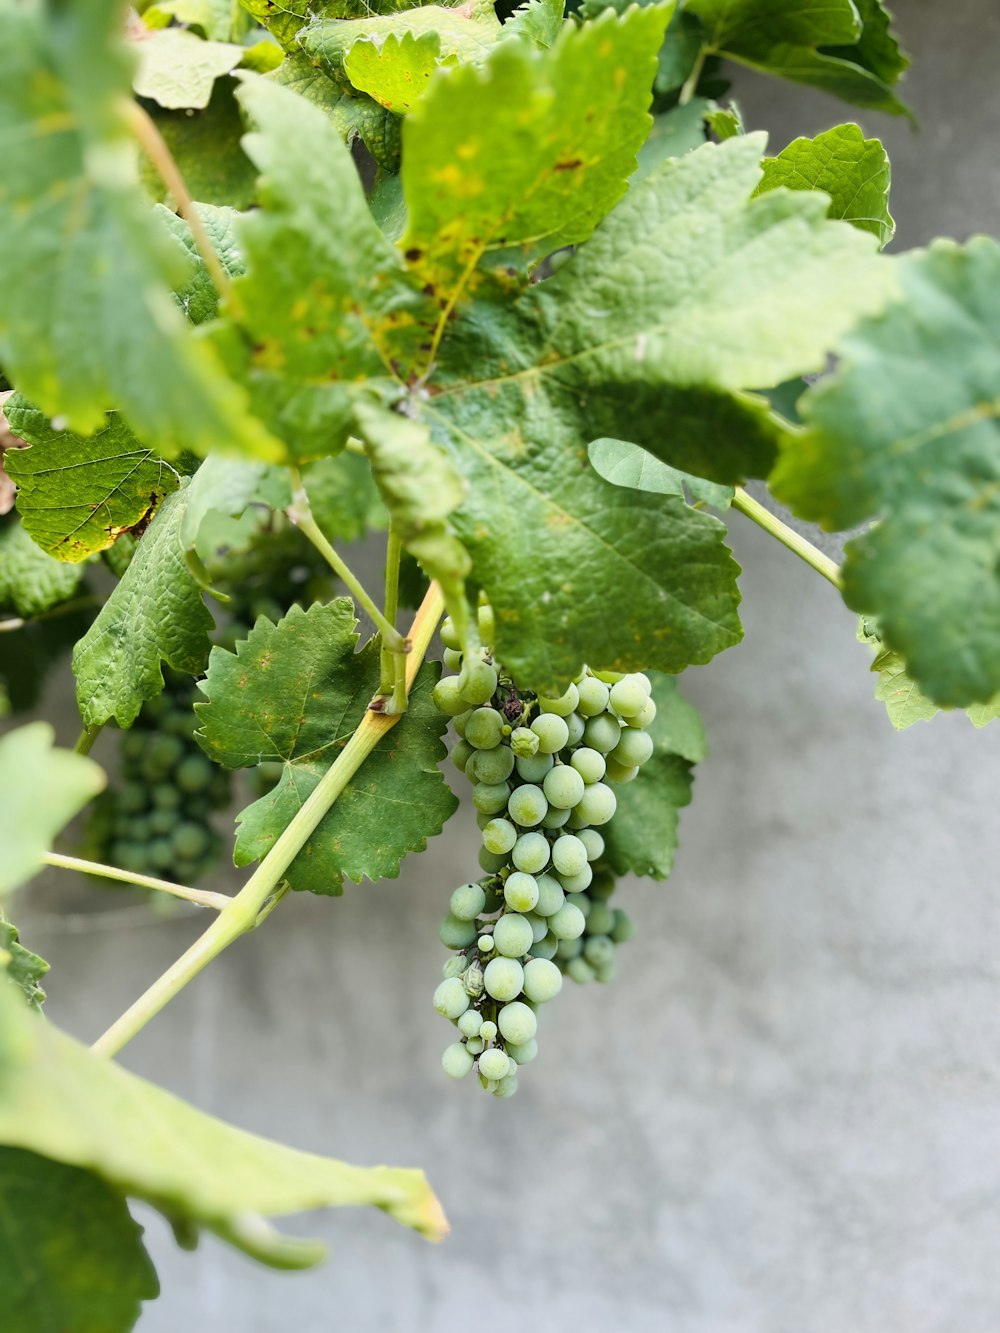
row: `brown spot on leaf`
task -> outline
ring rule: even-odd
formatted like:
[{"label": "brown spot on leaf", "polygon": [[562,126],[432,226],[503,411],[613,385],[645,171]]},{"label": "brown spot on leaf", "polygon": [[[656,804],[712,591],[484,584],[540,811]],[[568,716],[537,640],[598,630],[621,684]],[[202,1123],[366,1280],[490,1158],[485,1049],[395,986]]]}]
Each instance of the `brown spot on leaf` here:
[{"label": "brown spot on leaf", "polygon": [[558,172],[573,170],[577,169],[583,165],[583,161],[579,158],[568,160],[555,163],[554,170]]}]

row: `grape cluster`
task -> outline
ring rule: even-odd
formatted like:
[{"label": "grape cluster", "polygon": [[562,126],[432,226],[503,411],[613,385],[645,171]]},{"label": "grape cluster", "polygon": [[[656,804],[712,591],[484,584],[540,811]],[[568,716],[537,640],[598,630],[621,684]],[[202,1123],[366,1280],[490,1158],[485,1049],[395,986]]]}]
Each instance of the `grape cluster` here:
[{"label": "grape cluster", "polygon": [[230,801],[231,776],[207,759],[192,737],[197,721],[192,705],[199,696],[190,679],[167,671],[165,691],[144,705],[133,727],[121,736],[121,784],[108,793],[96,816],[103,858],[123,869],[191,884],[197,882],[216,862],[223,842],[210,826],[209,812],[224,808]]},{"label": "grape cluster", "polygon": [[[612,979],[617,945],[631,937],[632,923],[624,912],[610,905],[616,879],[601,860],[606,846],[600,829],[614,817],[618,801],[613,786],[633,780],[654,750],[648,730],[657,712],[646,676],[584,670],[559,699],[520,689],[487,647],[465,660],[453,624],[444,621],[445,665],[458,674],[441,677],[432,695],[437,708],[451,718],[459,738],[451,760],[473,782],[473,798],[483,842],[479,862],[486,876],[455,889],[439,937],[456,955],[447,962],[434,996],[434,1007],[457,1026],[462,1038],[447,1048],[441,1061],[446,1074],[459,1079],[477,1065],[481,1086],[502,1099],[517,1091],[517,1069],[536,1057],[537,1007],[558,995],[565,975],[577,982]],[[494,621],[489,606],[479,612],[480,636],[489,644]]]}]

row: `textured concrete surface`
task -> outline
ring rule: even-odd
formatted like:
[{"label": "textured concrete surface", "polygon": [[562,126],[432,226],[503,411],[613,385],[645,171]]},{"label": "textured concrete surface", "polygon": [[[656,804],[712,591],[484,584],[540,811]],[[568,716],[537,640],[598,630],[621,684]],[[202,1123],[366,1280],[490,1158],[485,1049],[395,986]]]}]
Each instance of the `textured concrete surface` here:
[{"label": "textured concrete surface", "polygon": [[[125,1063],[242,1126],[357,1161],[424,1165],[451,1215],[453,1236],[433,1249],[379,1216],[356,1212],[293,1220],[293,1229],[329,1239],[330,1263],[308,1274],[272,1274],[208,1240],[195,1255],[178,1253],[156,1215],[143,1214],[165,1291],[140,1322],[141,1333],[331,1333],[448,1333],[457,1328],[593,1333],[995,1333],[1000,1324],[1000,902],[997,880],[998,735],[951,716],[895,736],[873,698],[867,651],[854,642],[854,619],[824,582],[736,515],[732,542],[744,569],[746,643],[684,680],[707,722],[713,748],[682,826],[682,850],[670,884],[626,883],[620,895],[641,925],[612,988],[570,988],[550,1009],[541,1032],[541,1052],[513,1102],[499,1103],[437,1073],[448,1030],[428,1004],[442,958],[435,931],[448,891],[474,867],[476,834],[468,813],[393,882],[351,889],[342,901],[287,900],[262,931],[226,954],[126,1051]],[[908,245],[940,230],[996,229],[998,104],[992,92],[1000,22],[989,3],[897,5],[917,63],[911,87],[926,133],[867,117],[889,139],[897,165],[897,208]],[[50,1015],[83,1037],[94,1037],[193,937],[203,917],[160,921],[141,911],[58,924],[25,918],[24,936],[52,960]],[[771,125],[777,142],[846,117],[829,100],[747,79],[741,92],[750,123]]]}]

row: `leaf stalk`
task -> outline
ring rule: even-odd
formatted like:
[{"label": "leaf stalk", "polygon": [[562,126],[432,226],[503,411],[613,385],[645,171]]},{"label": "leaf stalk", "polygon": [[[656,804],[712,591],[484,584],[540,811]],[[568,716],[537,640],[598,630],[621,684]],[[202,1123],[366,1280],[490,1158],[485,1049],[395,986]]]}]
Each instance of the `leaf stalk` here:
[{"label": "leaf stalk", "polygon": [[732,506],[774,537],[812,568],[840,590],[842,586],[839,566],[800,534],[796,532],[783,522],[746,492],[742,487],[736,487]]}]

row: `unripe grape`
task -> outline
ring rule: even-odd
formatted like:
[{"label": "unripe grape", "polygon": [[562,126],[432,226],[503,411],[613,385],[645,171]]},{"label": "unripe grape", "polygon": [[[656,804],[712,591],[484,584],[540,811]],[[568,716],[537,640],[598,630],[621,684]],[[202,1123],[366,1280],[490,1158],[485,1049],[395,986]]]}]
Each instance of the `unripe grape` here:
[{"label": "unripe grape", "polygon": [[526,913],[524,919],[528,921],[532,929],[532,947],[537,942],[544,938],[547,932],[547,921],[535,913]]},{"label": "unripe grape", "polygon": [[539,753],[531,756],[521,756],[516,759],[515,766],[518,775],[523,781],[536,784],[541,782],[554,763],[552,755]]},{"label": "unripe grape", "polygon": [[540,823],[548,808],[548,803],[542,789],[532,784],[526,784],[517,788],[510,794],[507,806],[510,815],[514,822],[524,828],[534,827]]},{"label": "unripe grape", "polygon": [[492,1041],[497,1035],[498,1030],[496,1024],[489,1020],[482,1022],[479,1031],[479,1036],[486,1042]]},{"label": "unripe grape", "polygon": [[190,794],[203,792],[210,784],[214,775],[212,763],[201,755],[190,754],[180,762],[174,773],[174,782],[181,791]]},{"label": "unripe grape", "polygon": [[492,606],[485,604],[478,607],[477,614],[478,628],[481,641],[488,645],[494,645],[496,635],[495,616]]},{"label": "unripe grape", "polygon": [[[157,808],[175,810],[182,804],[183,794],[171,784],[159,784],[152,789],[152,805]],[[138,808],[142,810],[145,806],[145,802]]]},{"label": "unripe grape", "polygon": [[482,934],[477,941],[477,947],[481,953],[487,954],[493,951],[494,945],[492,934]]},{"label": "unripe grape", "polygon": [[646,729],[650,727],[656,716],[656,704],[652,698],[647,698],[639,712],[636,716],[627,719],[627,725],[631,728],[637,728]]},{"label": "unripe grape", "polygon": [[515,1095],[518,1089],[518,1081],[515,1074],[510,1074],[497,1081],[495,1086],[491,1090],[494,1096],[501,1099],[507,1099]]},{"label": "unripe grape", "polygon": [[542,833],[530,832],[516,837],[511,858],[517,869],[534,875],[544,870],[549,860],[549,843]]},{"label": "unripe grape", "polygon": [[600,966],[595,969],[597,983],[605,984],[614,980],[616,971],[615,961]]},{"label": "unripe grape", "polygon": [[490,815],[499,814],[507,805],[511,794],[507,782],[497,784],[477,783],[473,789],[473,803],[480,812]]},{"label": "unripe grape", "polygon": [[[623,785],[633,780],[638,776],[639,770],[638,766],[628,767],[622,765],[610,754],[607,761],[606,780],[617,785]],[[635,732],[640,735],[645,733]]]},{"label": "unripe grape", "polygon": [[509,1058],[515,1061],[519,1067],[525,1065],[535,1059],[537,1055],[537,1041],[533,1038],[523,1043],[507,1043],[506,1048]]},{"label": "unripe grape", "polygon": [[460,921],[465,922],[475,921],[482,911],[485,904],[486,895],[482,886],[476,883],[469,883],[456,888],[453,892],[450,899],[450,915]]},{"label": "unripe grape", "polygon": [[[532,1009],[522,1002],[514,1002],[503,1006],[499,1011],[497,1019],[498,1028],[505,1041],[522,1044],[535,1037],[537,1030],[537,1019]],[[558,974],[558,969],[551,964],[547,964]]]},{"label": "unripe grape", "polygon": [[583,895],[591,882],[593,874],[590,864],[585,864],[584,869],[574,875],[561,875],[560,879],[565,892],[569,895]]},{"label": "unripe grape", "polygon": [[529,954],[531,958],[550,959],[555,956],[558,944],[558,941],[549,933],[541,940],[533,944]]},{"label": "unripe grape", "polygon": [[604,755],[595,749],[587,747],[578,748],[572,755],[570,761],[571,767],[579,773],[585,784],[592,784],[599,781],[605,776],[606,762]]},{"label": "unripe grape", "polygon": [[448,959],[444,965],[442,971],[442,976],[446,979],[460,976],[465,969],[466,965],[465,955],[453,957]]},{"label": "unripe grape", "polygon": [[500,744],[502,738],[503,720],[500,713],[490,707],[476,708],[465,725],[465,739],[478,750],[489,750]]},{"label": "unripe grape", "polygon": [[600,826],[607,823],[613,816],[617,807],[617,799],[612,789],[604,783],[596,783],[586,787],[583,797],[574,809],[574,814],[583,819],[587,825]]},{"label": "unripe grape", "polygon": [[523,981],[523,970],[520,963],[515,959],[504,957],[495,957],[487,964],[484,974],[485,989],[491,997],[502,1002],[515,999],[521,990]]},{"label": "unripe grape", "polygon": [[516,757],[531,757],[537,753],[539,745],[538,737],[528,727],[519,727],[513,730],[510,739],[510,747]]},{"label": "unripe grape", "polygon": [[440,625],[439,634],[442,643],[445,647],[458,650],[461,646],[457,630],[454,623],[450,617],[446,617]]},{"label": "unripe grape", "polygon": [[592,899],[606,899],[611,897],[615,888],[615,879],[612,873],[606,869],[595,871],[594,879],[588,892]]},{"label": "unripe grape", "polygon": [[614,911],[606,901],[595,901],[587,918],[587,932],[592,935],[601,935],[610,934],[614,924]]},{"label": "unripe grape", "polygon": [[629,675],[611,686],[609,697],[610,707],[621,717],[633,717],[639,713],[648,695],[648,691],[643,688],[637,676]]},{"label": "unripe grape", "polygon": [[501,1079],[507,1074],[509,1067],[509,1058],[505,1051],[498,1048],[492,1048],[481,1055],[479,1059],[479,1070],[481,1075],[488,1079]]},{"label": "unripe grape", "polygon": [[558,939],[574,939],[582,935],[585,925],[585,919],[581,910],[572,903],[566,902],[558,911],[548,918],[549,930]]},{"label": "unripe grape", "polygon": [[[541,1003],[548,1002],[558,994],[562,986],[562,975],[559,969],[553,962],[534,956],[524,967],[524,977],[523,990],[528,999]],[[504,1030],[501,1011],[500,1029]]]},{"label": "unripe grape", "polygon": [[583,892],[567,893],[566,901],[571,903],[578,908],[586,919],[592,910],[593,904],[587,894]]},{"label": "unripe grape", "polygon": [[608,686],[593,676],[585,675],[577,684],[578,694],[577,711],[586,718],[596,716],[604,712],[608,704],[609,690]]},{"label": "unripe grape", "polygon": [[541,828],[551,830],[560,828],[567,824],[571,814],[571,810],[550,806],[542,821]]},{"label": "unripe grape", "polygon": [[554,754],[566,746],[568,739],[568,728],[564,719],[556,714],[542,712],[531,724],[531,729],[539,739],[539,748],[542,753],[549,754]]},{"label": "unripe grape", "polygon": [[520,958],[527,953],[533,942],[533,932],[531,924],[524,916],[514,913],[509,913],[500,917],[494,927],[493,935],[495,947],[500,954],[507,958]]},{"label": "unripe grape", "polygon": [[580,839],[572,834],[562,834],[557,838],[552,847],[552,862],[556,870],[563,875],[577,875],[588,865],[586,847]]},{"label": "unripe grape", "polygon": [[566,973],[579,985],[595,979],[595,971],[591,966],[581,955],[567,962]]},{"label": "unripe grape", "polygon": [[488,750],[476,750],[474,759],[470,760],[466,767],[466,774],[477,781],[495,785],[505,781],[510,777],[514,767],[514,757],[509,747],[502,744]]},{"label": "unripe grape", "polygon": [[465,740],[465,727],[474,710],[473,708],[468,708],[452,718],[452,726],[461,739]]},{"label": "unripe grape", "polygon": [[475,1038],[480,1037],[481,1017],[477,1011],[470,1008],[458,1015],[457,1024],[460,1032],[467,1038]]},{"label": "unripe grape", "polygon": [[462,1043],[453,1043],[446,1048],[442,1057],[442,1069],[447,1076],[455,1079],[459,1079],[467,1075],[473,1067],[474,1061],[472,1056]]},{"label": "unripe grape", "polygon": [[485,1048],[485,1043],[478,1037],[467,1039],[465,1043],[467,1049],[472,1055],[476,1056],[482,1053]]},{"label": "unripe grape", "polygon": [[147,857],[151,866],[156,869],[163,871],[171,867],[175,858],[173,847],[169,839],[163,838],[156,838],[147,844]]},{"label": "unripe grape", "polygon": [[614,961],[615,945],[607,935],[593,935],[584,941],[584,957],[595,968],[606,966]]},{"label": "unripe grape", "polygon": [[578,745],[583,738],[585,730],[585,721],[579,713],[574,712],[565,719],[567,726],[567,747],[573,747]]},{"label": "unripe grape", "polygon": [[552,875],[544,874],[536,876],[537,900],[532,909],[542,917],[549,917],[563,905],[565,897],[562,887]]},{"label": "unripe grape", "polygon": [[462,697],[468,704],[486,704],[492,697],[496,690],[498,681],[497,673],[494,667],[482,661],[469,660],[464,663],[458,679],[459,690]]},{"label": "unripe grape", "polygon": [[634,922],[623,909],[614,909],[614,923],[610,932],[612,940],[616,943],[626,942],[634,936]]},{"label": "unripe grape", "polygon": [[494,818],[489,821],[483,830],[483,844],[489,851],[497,854],[511,852],[518,840],[518,834],[514,825],[504,818]]},{"label": "unripe grape", "polygon": [[478,855],[478,861],[481,868],[489,874],[496,874],[507,866],[508,854],[495,854],[482,847]]},{"label": "unripe grape", "polygon": [[450,717],[455,717],[468,710],[469,704],[463,699],[458,686],[458,677],[441,677],[432,690],[432,702],[439,712]]},{"label": "unripe grape", "polygon": [[576,768],[563,764],[558,764],[545,775],[542,786],[543,791],[550,805],[563,809],[571,809],[577,805],[582,798],[585,786],[584,780]]},{"label": "unripe grape", "polygon": [[602,835],[595,829],[589,827],[580,831],[576,835],[585,846],[588,860],[591,864],[603,855],[605,848],[605,841]]},{"label": "unripe grape", "polygon": [[504,898],[508,906],[519,912],[530,911],[534,909],[538,901],[539,895],[538,885],[534,877],[530,874],[519,871],[515,871],[508,876],[504,884]]},{"label": "unripe grape", "polygon": [[622,734],[618,744],[611,753],[613,758],[624,768],[639,767],[646,763],[653,754],[654,745],[652,737],[645,731],[627,728]]},{"label": "unripe grape", "polygon": [[459,649],[445,648],[443,654],[443,662],[446,669],[453,672],[458,672],[461,668],[463,660],[463,654]]},{"label": "unripe grape", "polygon": [[433,995],[433,1004],[438,1013],[449,1019],[456,1019],[468,1009],[470,1001],[462,982],[457,978],[449,978],[440,982]]},{"label": "unripe grape", "polygon": [[467,764],[470,758],[478,752],[463,739],[460,739],[453,748],[450,755],[453,764],[460,772],[465,773]]},{"label": "unripe grape", "polygon": [[608,713],[604,713],[588,720],[585,726],[584,739],[586,746],[604,754],[610,752],[619,742],[622,728],[617,720]]},{"label": "unripe grape", "polygon": [[582,953],[583,943],[582,937],[578,937],[571,939],[562,939],[557,942],[556,956],[561,960],[567,961],[572,959]]},{"label": "unripe grape", "polygon": [[554,714],[563,717],[569,716],[576,708],[579,696],[576,685],[571,683],[565,692],[556,698],[538,696],[538,704],[542,713]]}]

